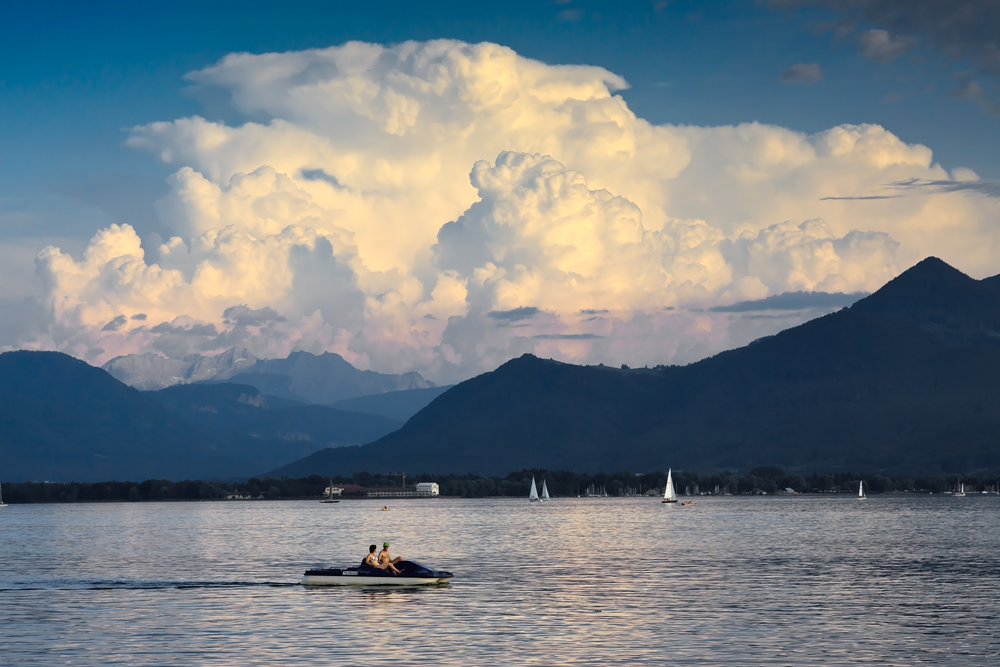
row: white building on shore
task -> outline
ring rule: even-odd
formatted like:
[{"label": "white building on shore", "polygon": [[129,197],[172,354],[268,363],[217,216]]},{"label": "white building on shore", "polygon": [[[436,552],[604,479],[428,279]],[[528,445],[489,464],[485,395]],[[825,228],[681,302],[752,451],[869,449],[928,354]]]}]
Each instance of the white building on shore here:
[{"label": "white building on shore", "polygon": [[411,497],[437,497],[441,494],[438,483],[420,483],[413,487],[374,487],[366,490],[366,497],[390,498]]}]

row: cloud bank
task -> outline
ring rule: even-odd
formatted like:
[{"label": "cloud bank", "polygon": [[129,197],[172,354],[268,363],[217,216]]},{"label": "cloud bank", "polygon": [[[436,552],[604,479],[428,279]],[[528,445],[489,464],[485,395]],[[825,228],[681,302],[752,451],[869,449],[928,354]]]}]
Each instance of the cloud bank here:
[{"label": "cloud bank", "polygon": [[386,47],[360,43],[283,54],[234,54],[188,77],[196,94],[224,95],[245,122],[234,126],[193,116],[135,127],[127,143],[177,167],[157,211],[171,238],[146,244],[128,224],[97,231],[81,257],[45,247],[36,260],[51,320],[19,346],[61,349],[97,363],[124,353],[156,351],[173,358],[245,344],[258,357],[283,356],[295,349],[338,352],[358,366],[388,372],[416,370],[439,382],[463,379],[527,351],[576,362],[650,364],[688,361],[772,332],[710,307],[797,291],[872,292],[912,262],[932,253],[972,271],[992,265],[998,232],[989,221],[997,201],[946,187],[895,189],[890,200],[869,197],[892,184],[970,182],[972,172],[951,175],[933,162],[930,148],[905,143],[878,125],[843,125],[811,136],[758,123],[722,127],[656,126],[636,116],[616,92],[628,84],[600,67],[547,65],[498,45],[434,41]]}]

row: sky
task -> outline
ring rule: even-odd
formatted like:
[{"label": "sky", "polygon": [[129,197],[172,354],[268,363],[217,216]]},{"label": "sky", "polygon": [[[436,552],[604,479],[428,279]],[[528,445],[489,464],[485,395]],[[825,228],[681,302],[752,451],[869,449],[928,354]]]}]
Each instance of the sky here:
[{"label": "sky", "polygon": [[28,3],[0,8],[0,349],[54,349],[100,364],[118,355],[149,352],[177,358],[244,346],[260,357],[282,357],[294,350],[337,352],[359,367],[388,372],[418,371],[437,382],[457,382],[526,352],[576,363],[645,365],[687,363],[824,314],[851,300],[826,295],[868,293],[931,254],[978,278],[999,273],[1000,125],[1000,1],[774,0],[767,2],[521,2],[485,3],[177,2]]}]

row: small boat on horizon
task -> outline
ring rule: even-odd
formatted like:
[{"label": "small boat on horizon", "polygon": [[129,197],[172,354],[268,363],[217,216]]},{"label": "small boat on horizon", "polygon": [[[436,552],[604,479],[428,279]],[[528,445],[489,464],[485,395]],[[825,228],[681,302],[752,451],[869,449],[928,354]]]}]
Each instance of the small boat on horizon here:
[{"label": "small boat on horizon", "polygon": [[966,495],[964,487],[964,483],[960,482],[959,481],[957,490],[952,494],[955,497],[965,497]]},{"label": "small boat on horizon", "polygon": [[672,479],[672,469],[668,469],[668,473],[666,481],[662,503],[676,503],[678,502]]},{"label": "small boat on horizon", "polygon": [[541,496],[539,501],[545,501],[550,499],[549,492],[548,494],[546,482],[543,478],[543,484]]},{"label": "small boat on horizon", "polygon": [[859,489],[857,499],[860,500],[867,500],[867,497],[864,492],[863,487],[863,480],[859,481]]}]

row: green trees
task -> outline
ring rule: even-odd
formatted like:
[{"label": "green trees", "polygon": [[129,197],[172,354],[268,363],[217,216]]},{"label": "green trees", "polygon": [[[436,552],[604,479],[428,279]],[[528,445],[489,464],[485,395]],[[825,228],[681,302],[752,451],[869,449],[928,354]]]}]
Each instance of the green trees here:
[{"label": "green trees", "polygon": [[[237,492],[241,495],[271,500],[321,497],[329,478],[313,475],[305,478],[252,478],[242,483],[193,480],[174,481],[150,479],[139,483],[127,481],[86,483],[3,482],[4,498],[8,503],[72,503],[77,502],[219,500]],[[673,471],[675,486],[681,495],[689,488],[692,493],[723,494],[772,494],[791,489],[799,493],[856,493],[860,479],[869,494],[898,492],[939,493],[954,488],[961,480],[970,494],[1000,486],[1000,476],[958,476],[895,477],[877,474],[859,475],[848,472],[804,475],[785,473],[781,468],[759,467],[742,476],[730,471],[701,475],[686,471]],[[552,497],[585,495],[588,487],[605,488],[610,496],[644,493],[653,488],[661,494],[667,475],[661,471],[639,474],[628,471],[592,474],[561,470],[526,469],[508,474],[505,478],[451,474],[446,475],[422,474],[407,475],[408,486],[423,482],[438,482],[442,496],[471,498],[494,497],[527,497],[532,476],[540,486],[544,479]],[[361,472],[349,477],[333,477],[334,484],[374,487],[400,486],[400,477]],[[363,490],[345,493],[344,498],[363,497]]]}]

